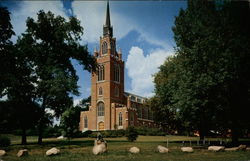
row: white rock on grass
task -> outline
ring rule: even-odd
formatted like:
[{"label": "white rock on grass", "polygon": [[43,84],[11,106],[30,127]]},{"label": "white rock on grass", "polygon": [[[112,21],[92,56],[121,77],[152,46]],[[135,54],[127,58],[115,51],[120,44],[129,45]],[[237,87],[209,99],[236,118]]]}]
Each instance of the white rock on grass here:
[{"label": "white rock on grass", "polygon": [[163,146],[159,145],[157,147],[158,152],[161,153],[168,153],[169,151],[169,149]]},{"label": "white rock on grass", "polygon": [[105,141],[95,140],[93,150],[92,149],[93,153],[93,154],[97,155],[103,153],[105,153],[107,150],[107,142]]},{"label": "white rock on grass", "polygon": [[225,150],[225,147],[223,146],[209,146],[208,149],[209,151],[213,151],[216,152]]},{"label": "white rock on grass", "polygon": [[135,154],[140,152],[140,149],[137,147],[131,147],[129,150],[130,153],[134,153]]},{"label": "white rock on grass", "polygon": [[190,153],[194,152],[194,149],[191,147],[181,147],[181,151],[184,152]]},{"label": "white rock on grass", "polygon": [[4,150],[0,150],[0,156],[2,156],[6,155],[6,151]]},{"label": "white rock on grass", "polygon": [[59,154],[60,152],[60,150],[54,147],[52,148],[47,151],[46,152],[46,156],[50,156]]},{"label": "white rock on grass", "polygon": [[58,137],[56,138],[58,139],[64,139],[64,136],[60,136]]},{"label": "white rock on grass", "polygon": [[239,147],[234,147],[230,148],[225,148],[225,151],[238,151],[239,149]]},{"label": "white rock on grass", "polygon": [[239,149],[237,150],[246,150],[247,148],[247,146],[246,145],[242,145],[242,144],[238,146]]},{"label": "white rock on grass", "polygon": [[23,150],[19,150],[17,154],[18,157],[27,156],[28,154],[28,150],[26,149],[21,149]]}]

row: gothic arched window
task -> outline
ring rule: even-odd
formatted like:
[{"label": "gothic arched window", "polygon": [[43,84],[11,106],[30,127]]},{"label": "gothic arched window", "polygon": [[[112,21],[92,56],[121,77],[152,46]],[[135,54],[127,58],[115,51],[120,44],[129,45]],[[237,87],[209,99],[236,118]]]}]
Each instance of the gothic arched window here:
[{"label": "gothic arched window", "polygon": [[104,65],[100,65],[98,69],[98,81],[104,80],[105,78],[105,69]]},{"label": "gothic arched window", "polygon": [[122,113],[120,111],[119,116],[119,124],[117,125],[122,126]]},{"label": "gothic arched window", "polygon": [[88,119],[86,115],[84,118],[84,128],[88,128]]},{"label": "gothic arched window", "polygon": [[101,86],[99,89],[99,90],[98,94],[101,95],[103,95],[103,90]]},{"label": "gothic arched window", "polygon": [[120,82],[120,66],[117,64],[115,64],[114,67],[114,81]]},{"label": "gothic arched window", "polygon": [[104,104],[105,103],[101,102],[99,104],[98,102],[97,109],[97,115],[100,116],[104,116],[104,112],[105,108],[104,109]]},{"label": "gothic arched window", "polygon": [[106,42],[103,42],[102,45],[102,52],[103,56],[105,54],[107,54],[107,49],[108,47]]}]

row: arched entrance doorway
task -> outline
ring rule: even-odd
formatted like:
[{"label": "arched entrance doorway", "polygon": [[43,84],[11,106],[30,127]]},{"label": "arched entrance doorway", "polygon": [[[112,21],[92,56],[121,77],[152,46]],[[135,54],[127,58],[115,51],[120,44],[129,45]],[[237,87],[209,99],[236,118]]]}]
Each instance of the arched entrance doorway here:
[{"label": "arched entrance doorway", "polygon": [[104,130],[104,122],[102,121],[103,122],[99,122],[98,125],[98,130],[101,130],[99,131]]}]

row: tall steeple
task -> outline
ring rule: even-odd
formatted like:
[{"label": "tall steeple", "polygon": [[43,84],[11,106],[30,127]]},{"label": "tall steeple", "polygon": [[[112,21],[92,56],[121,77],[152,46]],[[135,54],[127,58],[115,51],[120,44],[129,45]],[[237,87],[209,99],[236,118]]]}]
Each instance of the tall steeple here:
[{"label": "tall steeple", "polygon": [[109,1],[107,1],[107,5],[106,16],[106,21],[105,25],[108,26],[110,26],[111,25],[110,20],[110,16],[109,5]]},{"label": "tall steeple", "polygon": [[110,1],[107,1],[107,5],[106,16],[106,21],[104,26],[103,27],[103,36],[105,37],[106,36],[113,37],[113,29],[111,25],[110,17],[109,2]]}]

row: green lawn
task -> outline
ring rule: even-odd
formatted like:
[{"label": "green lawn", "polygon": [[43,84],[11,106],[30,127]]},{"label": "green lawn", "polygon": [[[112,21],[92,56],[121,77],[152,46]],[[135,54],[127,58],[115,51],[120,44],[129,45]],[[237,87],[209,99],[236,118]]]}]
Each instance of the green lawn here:
[{"label": "green lawn", "polygon": [[[44,140],[44,144],[40,146],[35,143],[36,137],[28,137],[29,145],[26,146],[18,145],[20,142],[20,137],[12,137],[12,144],[7,150],[8,155],[1,158],[2,160],[7,161],[54,161],[92,161],[96,160],[101,161],[164,161],[250,161],[250,151],[236,152],[209,152],[206,150],[201,150],[195,149],[195,152],[190,154],[180,152],[180,148],[181,144],[171,143],[171,141],[192,140],[197,140],[197,137],[167,136],[166,137],[160,136],[139,136],[138,140],[132,143],[127,141],[126,138],[107,138],[108,146],[108,152],[105,154],[96,156],[92,154],[93,140],[95,139],[89,138],[81,138],[73,139],[70,143],[66,140],[57,140],[52,138]],[[170,153],[166,154],[160,154],[156,152],[157,145],[167,146],[166,142],[167,138],[170,142],[169,145]],[[45,156],[45,151],[52,147],[56,147],[61,150],[61,154],[56,156],[50,157]],[[29,156],[21,158],[17,158],[16,154],[18,150],[26,147],[29,151]],[[138,146],[141,150],[141,154],[132,154],[128,153],[128,149],[133,146]]]}]

